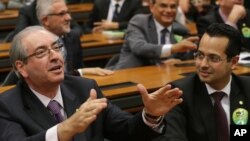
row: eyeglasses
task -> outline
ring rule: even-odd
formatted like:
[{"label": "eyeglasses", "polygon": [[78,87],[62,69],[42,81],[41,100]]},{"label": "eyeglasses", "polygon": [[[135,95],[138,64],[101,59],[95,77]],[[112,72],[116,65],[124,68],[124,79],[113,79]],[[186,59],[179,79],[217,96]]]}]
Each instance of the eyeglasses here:
[{"label": "eyeglasses", "polygon": [[64,45],[62,41],[60,40],[62,39],[59,39],[57,40],[53,43],[52,44],[50,48],[45,46],[38,47],[35,51],[35,52],[30,55],[29,55],[23,59],[26,60],[31,57],[35,56],[36,58],[40,58],[44,57],[49,54],[50,54],[51,49],[52,50],[56,52],[61,52],[63,47],[64,47]]},{"label": "eyeglasses", "polygon": [[209,63],[218,63],[226,60],[229,58],[224,58],[223,60],[220,56],[212,54],[207,55],[207,56],[203,54],[204,53],[197,51],[199,52],[195,52],[194,54],[194,58],[199,61],[201,61],[205,58],[207,59],[205,60]]},{"label": "eyeglasses", "polygon": [[46,15],[49,16],[58,16],[62,17],[68,14],[70,15],[70,12],[68,11],[62,11],[64,12],[57,13],[53,13]]}]

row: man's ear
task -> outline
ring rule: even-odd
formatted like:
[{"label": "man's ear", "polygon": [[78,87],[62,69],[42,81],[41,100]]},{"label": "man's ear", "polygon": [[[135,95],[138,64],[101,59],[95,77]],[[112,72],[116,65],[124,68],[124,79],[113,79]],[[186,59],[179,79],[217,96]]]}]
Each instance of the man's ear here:
[{"label": "man's ear", "polygon": [[15,64],[17,71],[21,74],[23,78],[26,78],[28,75],[28,73],[27,73],[25,65],[23,61],[18,60],[18,61],[15,62]]},{"label": "man's ear", "polygon": [[239,55],[236,56],[231,59],[232,67],[232,69],[235,69],[237,64],[238,64],[239,59]]},{"label": "man's ear", "polygon": [[45,16],[41,18],[41,24],[46,27],[48,27],[49,23],[48,22],[48,16]]}]

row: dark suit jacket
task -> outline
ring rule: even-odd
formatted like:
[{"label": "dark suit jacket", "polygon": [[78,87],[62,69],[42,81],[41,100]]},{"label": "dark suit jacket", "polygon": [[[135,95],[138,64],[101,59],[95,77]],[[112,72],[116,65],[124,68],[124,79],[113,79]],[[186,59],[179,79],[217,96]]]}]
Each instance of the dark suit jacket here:
[{"label": "dark suit jacket", "polygon": [[75,70],[84,67],[82,51],[80,38],[79,35],[74,32],[71,31],[71,32],[65,35],[63,39],[63,41],[67,51],[66,64],[66,66],[67,72],[71,73]]},{"label": "dark suit jacket", "polygon": [[[179,105],[168,113],[166,116],[166,120],[168,121],[167,129],[165,134],[162,140],[175,141],[217,141],[216,134],[216,126],[212,102],[205,85],[205,83],[201,82],[198,75],[194,74],[186,78],[178,80],[172,83],[173,86],[180,88],[183,92],[183,103]],[[249,85],[250,81],[250,78],[248,77],[237,76],[233,75],[232,79],[230,97],[230,119],[232,118],[232,114],[235,109],[240,108],[245,108],[249,113],[250,109],[250,92],[249,94],[250,89]],[[239,104],[239,101],[243,101],[244,104],[242,105]],[[231,124],[234,125],[232,119],[231,120]],[[248,125],[250,124],[248,116]]]},{"label": "dark suit jacket", "polygon": [[[127,25],[129,21],[135,14],[140,13],[142,8],[141,1],[139,0],[125,0],[125,1],[122,7],[118,16],[119,28],[119,30],[123,30],[127,28]],[[110,1],[112,0],[95,0],[93,9],[88,19],[90,19],[89,20],[86,25],[85,30],[87,32],[91,32],[93,27],[94,27],[94,22],[99,22],[103,20],[103,19],[107,19],[109,9]]]},{"label": "dark suit jacket", "polygon": [[[135,67],[148,65],[152,65],[161,60],[160,58],[162,47],[163,46],[158,44],[158,37],[155,23],[151,14],[138,14],[131,19],[128,26],[125,37],[125,42],[123,45],[118,63],[114,66],[115,67],[110,69],[119,69]],[[177,42],[174,36],[175,35],[179,35],[184,36],[188,35],[188,33],[187,29],[180,24],[176,22],[175,21],[172,25],[172,31],[170,34],[170,39],[171,43],[175,43]],[[178,56],[172,56],[178,58],[179,55],[175,54]],[[183,60],[185,55],[183,54],[182,53]]]},{"label": "dark suit jacket", "polygon": [[[19,82],[16,87],[0,95],[0,141],[45,141],[45,134],[48,129],[56,124],[55,120],[48,110],[32,92],[24,82]],[[97,118],[88,128],[86,132],[78,134],[74,137],[73,141],[103,141],[104,137],[111,140],[118,141],[151,141],[155,137],[160,135],[154,131],[149,127],[144,124],[141,113],[134,116],[121,110],[109,102],[107,108],[103,112],[99,114]],[[65,76],[65,80],[60,85],[61,90],[66,113],[69,118],[82,103],[86,101],[89,96],[90,89],[95,89],[99,98],[103,96],[95,81],[79,77],[69,76]]]},{"label": "dark suit jacket", "polygon": [[[11,41],[14,36],[15,35],[25,28],[29,26],[40,25],[38,18],[36,14],[36,1],[34,1],[31,5],[25,6],[19,9],[19,14],[16,26],[14,31],[14,35],[8,40]],[[71,30],[74,32],[79,34],[80,35],[82,34],[82,30],[80,26],[74,21],[72,19],[71,24]]]},{"label": "dark suit jacket", "polygon": [[[206,29],[210,24],[215,23],[225,23],[219,14],[218,8],[212,12],[205,16],[198,19],[197,23],[197,27],[198,33],[201,37],[205,32]],[[248,10],[247,9],[247,14],[245,18],[241,20],[237,23],[238,30],[240,31],[242,39],[243,47],[244,50],[250,51],[250,11]],[[244,36],[242,29],[245,27],[248,27],[249,30],[248,36]]]}]

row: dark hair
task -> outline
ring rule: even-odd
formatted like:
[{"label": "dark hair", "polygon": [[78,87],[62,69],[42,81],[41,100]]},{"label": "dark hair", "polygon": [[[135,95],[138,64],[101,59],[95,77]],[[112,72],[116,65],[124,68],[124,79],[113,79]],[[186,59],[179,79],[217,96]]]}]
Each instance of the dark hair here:
[{"label": "dark hair", "polygon": [[214,37],[224,37],[228,38],[229,41],[227,46],[225,50],[225,54],[226,54],[228,59],[230,59],[235,56],[240,54],[241,50],[242,43],[241,38],[241,36],[238,30],[231,26],[227,24],[221,23],[212,23],[206,30],[206,32],[209,36]]}]

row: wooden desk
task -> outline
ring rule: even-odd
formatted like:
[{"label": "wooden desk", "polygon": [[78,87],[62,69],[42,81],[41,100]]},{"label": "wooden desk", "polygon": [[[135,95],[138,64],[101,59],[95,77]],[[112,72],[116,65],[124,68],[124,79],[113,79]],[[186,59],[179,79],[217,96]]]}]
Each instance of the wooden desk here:
[{"label": "wooden desk", "polygon": [[[72,15],[73,19],[79,22],[80,21],[86,21],[88,18],[89,14],[91,11],[93,7],[93,4],[91,3],[81,3],[79,4],[72,4],[68,5],[69,10],[71,13],[71,17]],[[1,12],[0,13],[0,30],[10,29],[8,30],[14,29],[16,22],[17,24],[18,16],[18,9],[8,10],[10,9],[8,9]]]},{"label": "wooden desk", "polygon": [[15,24],[17,23],[18,12],[19,11],[15,9],[11,10],[7,10],[9,9],[5,10],[1,12],[0,13],[0,30],[10,29],[14,29]]},{"label": "wooden desk", "polygon": [[9,43],[0,43],[0,72],[7,72],[11,70],[11,64],[9,58],[9,49],[11,44]]},{"label": "wooden desk", "polygon": [[[129,109],[135,107],[142,106],[142,103],[140,95],[138,93],[136,86],[139,83],[143,84],[148,90],[150,92],[154,91],[168,83],[178,79],[186,77],[189,74],[195,72],[195,67],[193,66],[182,67],[170,66],[149,66],[145,67],[141,67],[121,70],[115,71],[114,75],[102,77],[100,76],[87,75],[84,77],[95,79],[102,90],[103,94],[109,99],[111,99],[113,103],[117,105],[123,109]],[[248,67],[238,66],[233,72],[239,75],[248,74],[250,73],[250,68]]]},{"label": "wooden desk", "polygon": [[69,10],[71,13],[72,18],[75,20],[79,22],[86,22],[89,16],[90,12],[91,12],[93,7],[93,3],[81,3],[77,4],[69,4],[68,6]]},{"label": "wooden desk", "polygon": [[[185,77],[189,74],[195,72],[195,67],[193,66],[182,67],[170,66],[149,66],[145,67],[141,67],[121,70],[115,71],[114,75],[102,77],[104,76],[84,75],[88,78],[95,79],[102,90],[103,94],[113,103],[117,105],[123,109],[128,109],[142,106],[142,103],[140,95],[138,93],[136,86],[139,83],[143,84],[147,89],[151,92],[159,88],[172,81]],[[248,67],[238,66],[233,72],[239,75],[242,74],[250,74],[250,68]],[[0,87],[0,93],[1,93],[13,87],[14,86],[8,86],[4,87]]]},{"label": "wooden desk", "polygon": [[[113,55],[120,52],[121,46],[122,48],[123,41],[122,39],[118,39],[112,40],[107,39],[104,35],[100,34],[86,34],[81,37],[82,45],[82,50],[84,57],[84,61],[94,60],[106,58],[110,58]],[[11,44],[9,43],[0,43],[0,72],[4,72],[9,71],[11,67],[9,58],[9,54],[8,52]]]},{"label": "wooden desk", "polygon": [[123,39],[110,39],[106,38],[103,34],[98,33],[94,33],[92,34],[86,34],[81,37],[82,45],[83,49],[84,61],[94,60],[99,59],[109,58],[115,54],[120,52],[123,43]]}]

